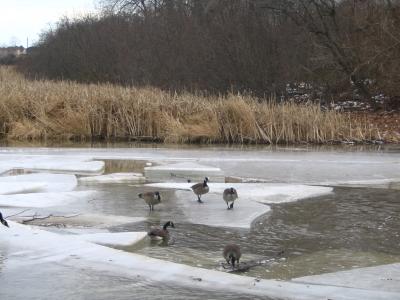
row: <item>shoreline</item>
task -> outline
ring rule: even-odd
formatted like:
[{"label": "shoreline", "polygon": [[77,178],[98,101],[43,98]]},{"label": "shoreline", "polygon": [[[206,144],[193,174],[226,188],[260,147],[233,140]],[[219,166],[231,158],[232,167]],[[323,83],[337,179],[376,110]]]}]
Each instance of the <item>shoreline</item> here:
[{"label": "shoreline", "polygon": [[12,68],[0,67],[0,141],[25,141],[124,142],[152,142],[170,144],[221,145],[295,145],[366,144],[400,143],[399,113],[352,112],[329,110],[325,110],[318,104],[309,103],[297,104],[293,102],[278,103],[272,98],[259,99],[251,96],[231,94],[223,96],[201,96],[187,93],[179,94],[166,92],[152,87],[143,88],[125,87],[108,84],[82,84],[66,81],[28,80]]}]

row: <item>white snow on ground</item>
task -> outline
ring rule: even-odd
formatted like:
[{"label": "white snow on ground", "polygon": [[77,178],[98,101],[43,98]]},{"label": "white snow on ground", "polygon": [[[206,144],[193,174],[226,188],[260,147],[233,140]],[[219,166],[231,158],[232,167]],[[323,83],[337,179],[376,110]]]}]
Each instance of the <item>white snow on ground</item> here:
[{"label": "white snow on ground", "polygon": [[[304,277],[294,279],[291,281],[309,284],[313,284],[328,285],[346,287],[352,287],[369,290],[379,290],[400,293],[400,263],[395,264],[383,265],[373,267],[359,268],[351,270]],[[400,294],[399,297],[395,299],[400,299]]]},{"label": "white snow on ground", "polygon": [[99,233],[85,234],[75,235],[76,238],[84,240],[90,242],[103,245],[122,246],[127,246],[132,245],[142,240],[147,236],[147,232],[120,232],[116,233]]},{"label": "white snow on ground", "polygon": [[47,172],[64,173],[84,175],[95,175],[102,174],[104,170],[104,162],[100,161],[92,161],[92,157],[62,156],[58,156],[42,155],[38,156],[21,153],[17,155],[3,154],[0,155],[0,174],[15,169],[22,169],[36,171]]},{"label": "white snow on ground", "polygon": [[[13,186],[14,192],[7,192],[7,194],[16,193],[21,193],[26,191],[35,190],[39,190],[49,192],[59,192],[70,191],[74,189],[77,184],[77,180],[74,175],[62,174],[36,173],[21,175],[13,176],[6,176],[0,177],[0,194],[5,194],[3,190],[8,191],[6,190]],[[19,185],[21,186],[19,190],[15,188]]]},{"label": "white snow on ground", "polygon": [[112,174],[82,177],[79,178],[79,182],[85,184],[95,184],[100,183],[98,184],[109,183],[142,183],[146,181],[146,179],[143,175],[142,173],[112,173]]},{"label": "white snow on ground", "polygon": [[[249,199],[264,203],[277,203],[290,202],[306,198],[319,196],[330,193],[333,189],[329,187],[284,184],[262,183],[208,183],[210,190],[209,194],[217,194],[222,196],[223,191],[227,188],[234,187],[237,191],[239,197],[238,204],[242,198],[247,200]],[[152,184],[146,184],[146,186],[168,189],[191,190],[191,186],[195,183],[154,183]],[[204,197],[204,199],[207,198],[207,193]]]},{"label": "white snow on ground", "polygon": [[[178,200],[177,207],[185,216],[188,221],[195,224],[202,224],[210,226],[216,226],[246,228],[250,228],[253,221],[258,217],[270,211],[270,206],[260,203],[279,203],[295,201],[300,199],[328,194],[333,190],[329,187],[322,187],[299,185],[278,184],[256,183],[209,183],[210,192],[202,196],[203,204],[197,203],[197,198],[190,188],[194,183],[155,183],[153,184],[146,184],[146,186],[157,188],[170,189],[176,189],[176,195]],[[234,209],[228,210],[222,196],[224,189],[232,187],[236,188],[239,197],[235,202]]]},{"label": "white snow on ground", "polygon": [[400,292],[377,291],[372,288],[366,289],[351,288],[327,285],[319,285],[258,279],[188,266],[151,258],[106,247],[78,239],[72,235],[60,235],[16,223],[10,221],[10,228],[1,227],[0,242],[6,246],[10,254],[8,259],[4,263],[6,268],[18,268],[18,266],[34,265],[46,262],[54,262],[75,268],[90,268],[97,271],[117,274],[129,278],[135,278],[139,276],[160,282],[213,290],[229,290],[230,292],[243,293],[276,298],[313,300],[318,299],[333,299],[337,300],[346,299],[363,299],[367,300],[400,299]]},{"label": "white snow on ground", "polygon": [[17,194],[9,195],[0,195],[0,206],[13,207],[26,207],[39,208],[59,206],[64,206],[76,201],[81,200],[87,200],[92,199],[96,192],[94,191],[77,191],[73,192],[64,192],[42,193]]},{"label": "white snow on ground", "polygon": [[206,177],[215,182],[224,182],[225,179],[223,171],[219,168],[201,165],[193,162],[182,162],[182,163],[162,165],[158,166],[146,167],[144,169],[146,177],[149,181],[156,182],[164,181],[183,182],[187,182],[188,178],[189,180],[194,181],[202,180]]}]

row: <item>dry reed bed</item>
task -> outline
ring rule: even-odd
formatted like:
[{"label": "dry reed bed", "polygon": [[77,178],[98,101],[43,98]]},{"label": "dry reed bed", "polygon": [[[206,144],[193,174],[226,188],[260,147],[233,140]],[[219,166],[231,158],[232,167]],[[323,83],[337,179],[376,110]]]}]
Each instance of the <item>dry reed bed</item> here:
[{"label": "dry reed bed", "polygon": [[277,104],[272,101],[259,101],[253,98],[237,95],[230,95],[226,97],[203,97],[190,94],[172,94],[152,88],[129,88],[111,85],[78,84],[70,82],[32,81],[25,79],[11,68],[1,67],[0,72],[0,136],[9,139],[29,140],[42,139],[79,139],[86,140],[96,138],[148,139],[169,142],[198,142],[211,143],[215,142],[232,143],[325,143],[331,141],[356,140],[361,141],[381,138],[377,129],[361,121],[355,122],[347,115],[332,111],[324,112],[316,105]]}]

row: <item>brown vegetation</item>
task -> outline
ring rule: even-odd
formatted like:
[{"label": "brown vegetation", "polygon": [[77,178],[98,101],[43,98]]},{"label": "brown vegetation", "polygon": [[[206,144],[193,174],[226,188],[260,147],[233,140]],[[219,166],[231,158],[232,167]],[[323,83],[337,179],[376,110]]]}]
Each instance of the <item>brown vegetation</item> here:
[{"label": "brown vegetation", "polygon": [[286,84],[304,82],[313,87],[306,92],[307,99],[364,101],[376,108],[377,104],[376,97],[390,100],[392,109],[400,106],[400,0],[180,0],[99,0],[104,6],[99,16],[89,16],[74,20],[62,19],[57,27],[45,33],[35,49],[20,65],[20,69],[29,74],[54,79],[65,79],[83,82],[110,82],[126,85],[145,86],[150,85],[169,90],[206,91],[213,94],[232,92],[250,93],[262,97],[272,94],[292,98],[293,94],[288,94]]},{"label": "brown vegetation", "polygon": [[312,104],[301,105],[292,103],[278,104],[267,99],[262,100],[248,96],[230,94],[226,96],[212,97],[197,96],[189,93],[169,93],[153,88],[142,88],[124,87],[107,84],[98,85],[92,84],[80,84],[67,81],[54,82],[50,81],[33,81],[25,79],[10,67],[0,67],[0,133],[3,138],[25,140],[50,139],[76,139],[81,140],[104,139],[121,139],[128,140],[141,139],[171,142],[240,143],[322,143],[338,141],[361,141],[379,139],[380,135],[376,128],[363,119],[353,121],[350,115],[331,111],[322,111],[318,105]]}]

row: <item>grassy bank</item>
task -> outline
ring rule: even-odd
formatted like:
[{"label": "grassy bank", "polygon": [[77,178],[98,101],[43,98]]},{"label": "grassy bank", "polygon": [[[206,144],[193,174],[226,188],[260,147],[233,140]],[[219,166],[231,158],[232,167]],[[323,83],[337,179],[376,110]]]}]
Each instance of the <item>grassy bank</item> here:
[{"label": "grassy bank", "polygon": [[68,82],[34,81],[26,80],[11,68],[1,67],[0,72],[0,136],[6,139],[30,140],[49,139],[76,139],[83,140],[98,139],[138,139],[153,140],[165,142],[242,143],[323,143],[350,140],[362,141],[382,138],[377,127],[361,117],[354,121],[349,114],[342,114],[334,111],[324,112],[316,105],[298,105],[291,103],[279,105],[271,101],[260,102],[253,98],[235,95],[224,97],[204,97],[187,94],[176,95],[151,88],[128,88],[111,85],[87,85]]}]

